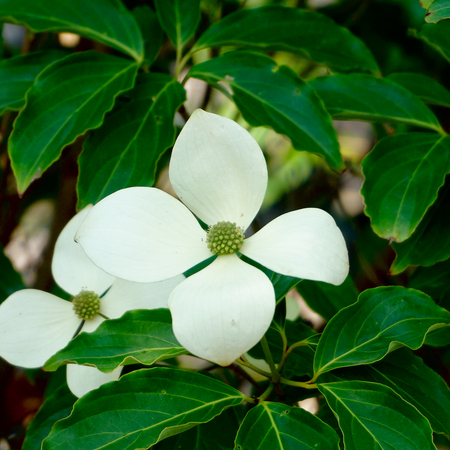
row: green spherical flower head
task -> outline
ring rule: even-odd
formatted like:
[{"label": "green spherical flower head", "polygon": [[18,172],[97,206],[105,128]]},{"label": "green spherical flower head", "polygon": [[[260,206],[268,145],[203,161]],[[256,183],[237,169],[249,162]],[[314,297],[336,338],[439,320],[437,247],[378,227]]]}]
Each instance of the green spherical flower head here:
[{"label": "green spherical flower head", "polygon": [[100,298],[95,292],[91,291],[82,290],[80,293],[72,298],[73,308],[75,312],[79,318],[85,320],[92,319],[95,315],[99,313],[100,309]]},{"label": "green spherical flower head", "polygon": [[236,225],[236,223],[232,223],[228,221],[226,222],[219,222],[215,225],[211,226],[207,234],[207,243],[208,247],[213,254],[224,255],[236,253],[241,247],[244,241],[244,230]]}]

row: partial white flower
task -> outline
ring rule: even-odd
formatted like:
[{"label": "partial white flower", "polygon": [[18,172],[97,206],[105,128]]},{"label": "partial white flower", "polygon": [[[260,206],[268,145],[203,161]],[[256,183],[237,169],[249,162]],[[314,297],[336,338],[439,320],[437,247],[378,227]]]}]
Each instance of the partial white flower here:
[{"label": "partial white flower", "polygon": [[[170,295],[169,302],[175,335],[182,345],[193,354],[226,366],[257,343],[270,325],[275,307],[274,288],[263,272],[237,258],[236,250],[280,274],[337,284],[342,283],[348,273],[348,254],[342,234],[329,214],[314,208],[300,210],[280,216],[250,238],[243,241],[245,229],[250,225],[261,206],[267,185],[267,168],[261,149],[249,133],[231,120],[197,109],[183,129],[174,146],[169,169],[171,183],[181,202],[155,188],[138,187],[121,190],[104,199],[95,206],[79,229],[76,238],[91,259],[108,273],[131,281],[148,282],[170,278],[185,271],[216,253],[218,257],[207,267],[180,284]],[[201,228],[194,214],[210,227],[208,233]],[[221,232],[231,237],[228,244],[222,246]]]},{"label": "partial white flower", "polygon": [[[93,332],[104,319],[99,314],[109,318],[117,318],[130,309],[148,309],[167,307],[167,300],[172,289],[184,279],[184,275],[159,283],[138,283],[116,279],[94,265],[74,239],[76,231],[93,206],[88,206],[78,213],[64,228],[57,240],[52,263],[52,272],[55,280],[61,288],[73,296],[87,296],[86,291],[92,292],[92,296],[101,297],[98,313],[83,322],[74,309],[74,304],[42,291],[29,289],[16,292],[7,298],[0,306],[0,356],[12,364],[28,368],[39,368],[56,352],[65,347],[81,326],[81,331]],[[80,396],[106,382],[120,378],[121,367],[110,374],[104,374],[95,368],[75,365],[68,365],[68,384],[74,394]]]}]

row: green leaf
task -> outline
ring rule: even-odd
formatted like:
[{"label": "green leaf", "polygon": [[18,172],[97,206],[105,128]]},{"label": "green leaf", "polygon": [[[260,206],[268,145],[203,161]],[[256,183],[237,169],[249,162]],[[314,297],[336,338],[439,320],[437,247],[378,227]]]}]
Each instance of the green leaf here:
[{"label": "green leaf", "polygon": [[0,304],[10,295],[18,290],[26,288],[23,283],[21,275],[14,269],[9,258],[5,255],[2,247],[0,245],[0,271],[1,275],[0,280]]},{"label": "green leaf", "polygon": [[209,47],[232,46],[248,48],[259,48],[263,50],[281,50],[299,54],[319,63],[326,64],[330,69],[338,71],[366,71],[379,74],[379,69],[373,56],[363,42],[351,33],[348,29],[338,26],[329,18],[316,12],[273,5],[258,8],[241,10],[230,14],[209,28],[199,39],[194,47],[194,51]]},{"label": "green leaf", "polygon": [[145,60],[150,64],[155,60],[163,42],[164,34],[158,20],[156,12],[146,5],[133,8],[132,13],[141,31],[143,38],[145,53]]},{"label": "green leaf", "polygon": [[133,85],[137,67],[135,63],[109,55],[90,51],[73,54],[54,63],[42,71],[27,94],[27,104],[16,119],[9,143],[9,151],[13,170],[17,180],[19,193],[23,193],[32,181],[40,176],[60,155],[62,149],[88,130],[99,127],[103,120],[104,114],[112,108],[116,95]]},{"label": "green leaf", "polygon": [[450,180],[447,179],[446,184],[440,189],[437,200],[427,212],[422,220],[412,235],[407,241],[400,243],[393,243],[392,245],[397,255],[390,269],[390,273],[394,275],[399,273],[406,269],[409,265],[422,265],[429,266],[439,261],[444,261],[450,257],[450,235],[448,231],[450,228],[450,215],[448,212],[448,206],[450,203]]},{"label": "green leaf", "polygon": [[427,128],[440,132],[442,129],[436,117],[420,100],[404,88],[389,80],[365,74],[358,74],[344,75],[340,74],[321,77],[312,81],[308,84],[312,85],[324,102],[327,109],[334,119],[347,120],[363,120],[367,121],[400,123]]},{"label": "green leaf", "polygon": [[450,313],[436,305],[431,298],[419,291],[396,286],[390,286],[365,290],[359,297],[358,302],[342,310],[332,318],[326,327],[319,342],[314,361],[315,379],[320,374],[338,368],[372,363],[380,360],[390,352],[402,346],[406,346],[412,349],[416,349],[422,346],[426,336],[430,331],[450,325]]},{"label": "green leaf", "polygon": [[76,5],[70,2],[57,0],[36,1],[32,0],[0,0],[0,20],[8,22],[22,23],[27,25],[34,32],[48,31],[55,32],[68,31],[103,43],[131,56],[139,63],[143,61],[143,46],[142,37],[138,26],[133,17],[120,0],[77,0]]},{"label": "green leaf", "polygon": [[155,310],[135,310],[126,312],[121,318],[104,321],[93,333],[81,333],[77,336],[63,349],[50,358],[44,366],[44,370],[53,371],[62,365],[73,362],[93,366],[106,373],[111,372],[119,366],[138,363],[150,365],[157,361],[188,353],[178,342],[173,334],[171,316],[169,310],[165,309]]},{"label": "green leaf", "polygon": [[22,450],[36,450],[41,448],[42,441],[48,436],[53,426],[56,422],[69,416],[72,410],[73,405],[77,399],[71,392],[65,383],[57,389],[54,393],[47,398],[33,419],[27,430],[26,436],[23,445]]},{"label": "green leaf", "polygon": [[413,35],[421,39],[436,50],[438,52],[446,59],[450,62],[450,21],[445,20],[435,24],[426,24],[421,28],[420,32],[412,32],[412,36]]},{"label": "green leaf", "polygon": [[345,450],[351,450],[374,449],[379,450],[436,450],[432,440],[432,433],[429,422],[414,408],[390,388],[380,384],[355,381],[345,381],[318,385],[319,389],[323,394],[337,417],[344,436]]},{"label": "green leaf", "polygon": [[443,19],[450,19],[450,0],[434,0],[428,5],[427,9],[427,13],[425,18],[426,22],[432,23],[436,23]]},{"label": "green leaf", "polygon": [[186,43],[193,35],[200,21],[200,0],[155,0],[155,6],[158,17],[162,27],[176,48],[179,53]]},{"label": "green leaf", "polygon": [[409,238],[428,209],[436,201],[438,189],[444,184],[446,174],[450,171],[450,136],[442,137],[428,133],[407,133],[387,137],[380,140],[369,154],[363,159],[362,168],[365,179],[361,190],[366,207],[364,212],[370,218],[373,230],[381,237],[399,242],[403,241]]},{"label": "green leaf", "polygon": [[450,92],[434,79],[425,75],[418,73],[401,72],[389,75],[387,78],[402,86],[413,94],[420,98],[424,103],[450,107]]},{"label": "green leaf", "polygon": [[187,430],[201,423],[208,422],[227,408],[241,404],[245,397],[238,391],[212,378],[193,372],[169,368],[154,368],[136,371],[124,376],[118,381],[105,384],[78,400],[70,417],[57,423],[53,428],[48,438],[44,441],[43,450],[67,449],[68,442],[73,448],[87,450],[101,449],[106,450],[145,449],[161,440]]},{"label": "green leaf", "polygon": [[247,122],[253,126],[269,126],[279,133],[287,135],[296,149],[316,153],[324,157],[333,168],[340,169],[344,168],[335,131],[332,126],[331,118],[325,110],[322,103],[312,88],[298,77],[292,70],[285,66],[277,66],[273,60],[264,55],[248,52],[230,52],[219,57],[194,66],[190,71],[187,76],[201,79],[215,86],[220,88],[219,82],[227,82],[233,91],[233,99]]},{"label": "green leaf", "polygon": [[20,55],[0,61],[0,115],[6,110],[19,110],[25,105],[25,95],[27,91],[32,85],[38,75],[45,67],[66,55],[64,52],[53,50],[48,50],[44,51],[39,51],[24,55]]},{"label": "green leaf", "polygon": [[339,438],[332,428],[310,413],[303,409],[278,403],[263,402],[247,413],[237,435],[235,449],[244,450],[338,450]]},{"label": "green leaf", "polygon": [[308,306],[323,317],[327,322],[339,311],[343,308],[355,303],[357,300],[358,293],[355,288],[350,274],[341,285],[337,286],[322,282],[308,280],[304,280],[295,287],[306,302]]},{"label": "green leaf", "polygon": [[90,133],[84,144],[84,149],[79,159],[80,173],[77,187],[78,195],[78,208],[80,209],[90,203],[94,204],[106,196],[120,189],[133,186],[151,186],[155,180],[156,167],[162,153],[173,144],[176,131],[173,123],[175,113],[185,99],[185,90],[171,75],[144,73],[138,76],[135,87],[118,98],[115,109],[106,116],[102,127]]}]

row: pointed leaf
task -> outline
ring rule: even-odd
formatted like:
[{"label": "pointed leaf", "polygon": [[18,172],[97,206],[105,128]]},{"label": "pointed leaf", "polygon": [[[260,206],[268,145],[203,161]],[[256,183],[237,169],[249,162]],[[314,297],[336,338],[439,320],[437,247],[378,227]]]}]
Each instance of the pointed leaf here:
[{"label": "pointed leaf", "polygon": [[365,74],[352,74],[350,75],[331,75],[318,78],[310,82],[324,102],[327,109],[333,118],[343,120],[361,120],[377,122],[405,123],[414,126],[427,128],[438,131],[443,131],[436,117],[420,100],[404,88],[389,80]]},{"label": "pointed leaf", "polygon": [[407,241],[400,243],[393,243],[392,245],[397,255],[390,269],[390,273],[394,275],[399,273],[406,269],[409,265],[419,265],[430,266],[437,262],[447,260],[450,256],[450,233],[447,232],[450,228],[450,215],[448,212],[448,207],[450,200],[450,179],[440,190],[438,194],[438,198],[431,208],[429,209],[411,237]]},{"label": "pointed leaf", "polygon": [[421,39],[437,51],[446,59],[450,62],[450,20],[445,20],[435,24],[426,24],[421,28],[420,32],[412,32],[412,34]]},{"label": "pointed leaf", "polygon": [[0,278],[0,304],[10,295],[15,292],[21,289],[25,288],[23,281],[20,274],[15,270],[9,258],[5,254],[2,247],[0,245],[0,272],[2,275]]},{"label": "pointed leaf", "polygon": [[87,450],[106,450],[145,449],[165,438],[181,433],[201,423],[208,422],[227,408],[241,404],[245,399],[240,392],[214,379],[197,373],[168,368],[156,368],[136,371],[124,376],[116,382],[108,383],[93,391],[78,400],[70,417],[56,424],[43,445],[43,450],[54,450],[66,448],[68,441],[73,448]]},{"label": "pointed leaf", "polygon": [[421,347],[428,332],[450,325],[450,313],[436,305],[431,298],[419,291],[396,286],[389,286],[365,290],[359,297],[358,302],[342,310],[331,319],[324,331],[318,345],[314,362],[314,367],[316,375],[338,368],[372,363],[380,360],[388,353],[403,345],[415,349]]},{"label": "pointed leaf", "polygon": [[169,75],[144,73],[138,76],[135,87],[119,98],[115,109],[107,115],[102,127],[90,133],[84,144],[84,148],[79,160],[80,171],[77,189],[79,201],[78,208],[82,208],[90,203],[96,203],[106,196],[120,189],[133,186],[150,186],[154,183],[157,163],[163,152],[173,144],[175,138],[174,117],[176,111],[185,99],[185,92],[182,86]]},{"label": "pointed leaf", "polygon": [[415,408],[405,401],[391,389],[383,385],[373,383],[353,381],[319,384],[319,389],[323,394],[337,417],[344,436],[345,450],[354,450],[370,449],[379,450],[436,450],[432,440],[432,433],[429,423]]},{"label": "pointed leaf", "polygon": [[116,95],[132,86],[137,68],[136,64],[123,59],[108,55],[90,51],[73,54],[54,63],[42,72],[28,92],[26,107],[21,111],[14,124],[14,130],[10,137],[9,148],[13,171],[17,179],[19,192],[24,192],[34,178],[38,178],[60,155],[63,148],[74,141],[76,137],[82,135],[86,130],[98,127],[102,123],[104,114],[112,108]]},{"label": "pointed leaf", "polygon": [[244,450],[338,450],[339,438],[332,428],[310,413],[303,409],[296,407],[292,407],[279,403],[263,402],[247,413],[237,435],[235,449]]},{"label": "pointed leaf", "polygon": [[1,0],[0,5],[0,20],[26,24],[30,29],[37,32],[46,31],[58,32],[67,31],[101,42],[127,54],[131,56],[140,63],[143,58],[143,46],[141,33],[133,17],[120,0],[77,0],[76,6],[70,2],[55,0],[46,0],[45,2],[29,0]]},{"label": "pointed leaf", "polygon": [[187,76],[201,79],[215,86],[220,82],[227,82],[233,90],[233,98],[245,119],[253,126],[259,126],[266,125],[272,127],[276,132],[287,135],[296,149],[321,154],[333,168],[343,169],[343,162],[339,150],[339,145],[329,116],[315,92],[295,74],[292,70],[285,66],[277,66],[273,60],[263,55],[249,52],[229,52],[220,57],[195,65],[190,71]]},{"label": "pointed leaf", "polygon": [[66,53],[54,50],[39,51],[24,55],[20,55],[0,61],[0,115],[6,110],[19,110],[25,105],[25,95],[28,89],[32,86],[35,79],[42,70],[50,64],[57,60],[66,56]]},{"label": "pointed leaf", "polygon": [[[240,10],[227,16],[212,26],[200,37],[195,46],[194,50],[210,47],[229,46],[260,48],[266,50],[281,50],[299,54],[319,63],[327,64],[332,70],[341,71],[364,71],[379,73],[377,64],[373,56],[363,42],[351,33],[348,29],[338,26],[329,18],[316,12],[293,8],[272,5],[258,8]],[[316,38],[320,35],[321,39]]]},{"label": "pointed leaf", "polygon": [[425,75],[419,73],[399,72],[401,73],[390,74],[387,78],[402,86],[413,94],[420,98],[425,103],[443,106],[450,107],[450,92],[434,79]]},{"label": "pointed leaf", "polygon": [[432,23],[436,23],[443,19],[450,19],[450,0],[434,0],[428,5],[426,17],[425,18],[426,22]]},{"label": "pointed leaf", "polygon": [[408,133],[391,136],[381,139],[369,154],[363,160],[362,167],[365,178],[361,191],[366,205],[365,214],[370,217],[373,230],[381,237],[399,242],[406,240],[414,231],[427,210],[436,201],[438,189],[444,184],[445,176],[450,170],[450,137],[441,137],[427,133]]},{"label": "pointed leaf", "polygon": [[60,365],[72,362],[94,366],[107,374],[119,366],[138,363],[150,365],[157,361],[188,353],[178,342],[173,333],[170,312],[166,309],[158,309],[156,310],[136,310],[127,312],[119,319],[104,321],[93,333],[82,333],[77,336],[62,350],[49,359],[43,369],[50,371],[56,370]]},{"label": "pointed leaf", "polygon": [[146,5],[136,7],[131,11],[142,33],[145,52],[145,61],[150,64],[155,60],[163,42],[164,34],[158,20],[156,12]]},{"label": "pointed leaf", "polygon": [[193,35],[200,21],[200,0],[155,0],[155,7],[162,27],[178,51],[181,51],[185,44]]}]

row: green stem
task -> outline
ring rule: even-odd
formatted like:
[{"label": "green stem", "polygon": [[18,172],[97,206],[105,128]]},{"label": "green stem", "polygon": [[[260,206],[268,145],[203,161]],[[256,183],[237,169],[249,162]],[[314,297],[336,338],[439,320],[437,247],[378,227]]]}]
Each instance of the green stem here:
[{"label": "green stem", "polygon": [[[190,52],[189,50],[184,57],[181,57],[181,52],[177,52],[176,62],[175,77],[178,80],[180,74],[188,61],[192,56],[193,53],[191,48]],[[185,81],[184,79],[182,83],[184,85]]]},{"label": "green stem", "polygon": [[272,376],[272,381],[273,383],[277,383],[279,381],[280,377],[279,373],[275,365],[267,340],[265,336],[263,336],[263,337],[260,342],[261,342],[262,347],[267,361],[271,370]]},{"label": "green stem", "polygon": [[260,374],[270,379],[272,376],[272,374],[261,369],[255,366],[246,360],[244,356],[243,355],[238,359],[236,361],[237,363],[243,366],[247,367]]},{"label": "green stem", "polygon": [[272,391],[274,387],[274,384],[272,383],[270,383],[268,387],[261,396],[257,398],[258,403],[260,403],[264,401],[270,394]]},{"label": "green stem", "polygon": [[283,355],[279,365],[278,368],[279,372],[283,368],[287,358],[294,349],[299,347],[302,346],[307,346],[307,345],[304,341],[300,341],[291,345],[288,349],[283,352]]},{"label": "green stem", "polygon": [[307,389],[316,389],[317,387],[317,385],[313,383],[310,382],[312,381],[306,382],[294,381],[281,377],[280,379],[280,383],[281,383],[292,386],[301,387]]}]

